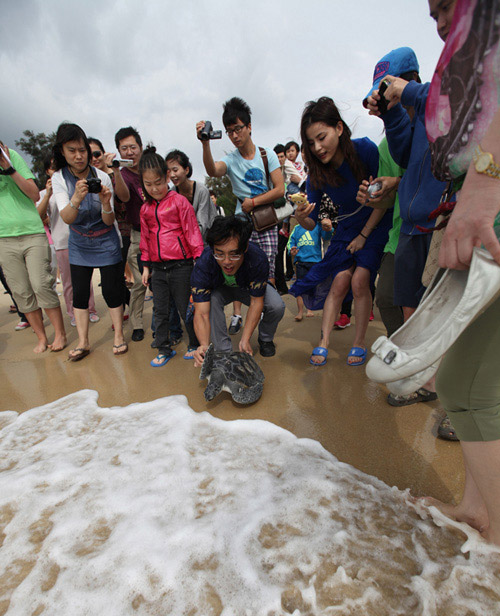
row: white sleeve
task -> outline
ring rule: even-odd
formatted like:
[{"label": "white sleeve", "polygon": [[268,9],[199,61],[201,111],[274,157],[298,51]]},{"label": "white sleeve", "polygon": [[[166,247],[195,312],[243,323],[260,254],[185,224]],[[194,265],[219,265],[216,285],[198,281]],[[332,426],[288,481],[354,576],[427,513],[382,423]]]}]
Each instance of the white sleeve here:
[{"label": "white sleeve", "polygon": [[52,183],[53,195],[55,199],[58,210],[61,211],[69,204],[70,198],[65,180],[64,179],[61,171],[58,171],[52,175]]},{"label": "white sleeve", "polygon": [[40,191],[39,195],[39,199],[35,204],[37,208],[37,210],[42,201],[46,193],[46,189],[44,189]]}]

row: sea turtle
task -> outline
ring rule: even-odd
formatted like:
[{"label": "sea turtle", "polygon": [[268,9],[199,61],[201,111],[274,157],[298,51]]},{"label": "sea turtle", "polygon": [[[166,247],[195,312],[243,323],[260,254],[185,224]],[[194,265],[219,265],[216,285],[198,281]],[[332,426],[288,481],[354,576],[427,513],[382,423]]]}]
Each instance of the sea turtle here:
[{"label": "sea turtle", "polygon": [[226,352],[216,351],[211,343],[206,352],[200,375],[200,380],[208,379],[208,384],[204,393],[205,399],[211,402],[222,390],[230,393],[234,401],[241,404],[250,404],[256,402],[262,394],[263,389],[264,375],[261,369],[253,358],[247,353],[238,351]]}]

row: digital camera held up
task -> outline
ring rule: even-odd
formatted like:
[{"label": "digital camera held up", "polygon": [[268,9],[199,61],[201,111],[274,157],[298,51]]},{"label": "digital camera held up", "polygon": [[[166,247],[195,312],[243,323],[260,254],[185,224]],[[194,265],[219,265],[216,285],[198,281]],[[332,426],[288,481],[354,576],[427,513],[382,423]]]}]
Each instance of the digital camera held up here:
[{"label": "digital camera held up", "polygon": [[204,128],[200,131],[200,140],[205,141],[215,139],[222,139],[222,131],[218,130],[216,131],[212,130],[212,123],[206,120]]},{"label": "digital camera held up", "polygon": [[93,177],[87,180],[87,185],[89,193],[100,193],[102,189],[101,182],[102,181],[98,178]]}]

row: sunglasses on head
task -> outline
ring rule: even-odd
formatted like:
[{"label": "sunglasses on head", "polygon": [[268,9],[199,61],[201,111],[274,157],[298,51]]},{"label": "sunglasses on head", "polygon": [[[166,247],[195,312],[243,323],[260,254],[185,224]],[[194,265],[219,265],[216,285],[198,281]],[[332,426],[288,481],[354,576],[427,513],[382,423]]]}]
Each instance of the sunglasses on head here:
[{"label": "sunglasses on head", "polygon": [[97,150],[92,152],[92,156],[93,158],[97,158],[101,156],[102,156],[103,153],[99,150]]}]

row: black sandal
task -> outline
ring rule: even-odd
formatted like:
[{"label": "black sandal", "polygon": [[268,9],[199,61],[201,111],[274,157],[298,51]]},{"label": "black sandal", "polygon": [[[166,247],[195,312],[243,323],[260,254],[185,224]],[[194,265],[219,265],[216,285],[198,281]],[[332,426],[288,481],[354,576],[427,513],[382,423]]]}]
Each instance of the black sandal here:
[{"label": "black sandal", "polygon": [[416,391],[410,394],[404,395],[389,394],[387,400],[390,405],[398,407],[403,406],[409,405],[421,402],[429,402],[437,399],[437,394],[426,389],[422,387]]}]

